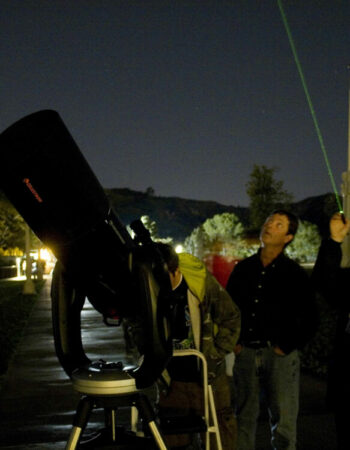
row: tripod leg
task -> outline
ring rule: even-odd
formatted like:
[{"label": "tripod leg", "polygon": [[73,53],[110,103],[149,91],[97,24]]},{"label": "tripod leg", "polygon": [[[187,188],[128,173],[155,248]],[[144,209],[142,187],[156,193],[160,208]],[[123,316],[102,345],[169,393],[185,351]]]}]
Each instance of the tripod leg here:
[{"label": "tripod leg", "polygon": [[73,428],[70,434],[69,439],[66,445],[65,450],[72,450],[76,449],[81,435],[82,429],[78,427],[73,427]]},{"label": "tripod leg", "polygon": [[137,428],[138,418],[138,411],[136,407],[134,406],[132,406],[131,409],[131,431],[135,433],[136,435],[138,432]]},{"label": "tripod leg", "polygon": [[76,449],[80,438],[83,431],[88,421],[91,411],[93,408],[93,400],[88,397],[83,397],[80,401],[78,405],[76,413],[73,420],[73,427],[68,441],[66,446],[66,450],[72,450]]},{"label": "tripod leg", "polygon": [[147,424],[159,449],[162,450],[168,450],[165,444],[162,436],[159,430],[155,421],[155,413],[149,402],[148,398],[143,394],[139,394],[136,401],[136,405],[140,412],[143,419]]}]

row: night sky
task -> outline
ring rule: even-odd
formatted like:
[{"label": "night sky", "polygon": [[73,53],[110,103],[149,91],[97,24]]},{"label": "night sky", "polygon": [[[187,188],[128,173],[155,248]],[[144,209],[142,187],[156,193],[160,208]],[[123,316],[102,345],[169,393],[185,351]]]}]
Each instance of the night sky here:
[{"label": "night sky", "polygon": [[[226,205],[247,206],[246,184],[254,163],[279,168],[275,177],[283,180],[286,189],[294,194],[295,201],[332,191],[324,159],[276,0],[213,1],[153,0],[0,0],[0,132],[27,114],[43,109],[53,109],[58,111],[104,188],[123,187],[144,191],[151,186],[157,195],[216,201]],[[284,6],[337,184],[340,190],[341,173],[347,169],[348,99],[350,51],[350,2],[346,0],[284,0]]]}]

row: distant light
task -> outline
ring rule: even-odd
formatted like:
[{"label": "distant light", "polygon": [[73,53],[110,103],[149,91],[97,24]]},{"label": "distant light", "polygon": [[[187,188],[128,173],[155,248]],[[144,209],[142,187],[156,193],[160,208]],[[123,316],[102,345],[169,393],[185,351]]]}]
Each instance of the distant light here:
[{"label": "distant light", "polygon": [[51,254],[49,249],[45,248],[41,248],[39,251],[39,257],[41,260],[50,261],[52,258]]},{"label": "distant light", "polygon": [[176,253],[182,253],[184,250],[183,246],[180,244],[176,246],[175,249]]}]

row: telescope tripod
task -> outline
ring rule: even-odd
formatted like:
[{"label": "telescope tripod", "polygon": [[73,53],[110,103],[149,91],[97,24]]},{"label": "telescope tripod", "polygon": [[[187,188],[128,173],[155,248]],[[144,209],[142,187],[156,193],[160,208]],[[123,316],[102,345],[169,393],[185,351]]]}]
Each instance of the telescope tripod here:
[{"label": "telescope tripod", "polygon": [[[73,422],[73,427],[65,450],[92,448],[137,449],[154,449],[167,450],[155,420],[155,414],[146,395],[136,388],[135,379],[123,368],[121,363],[112,363],[98,362],[72,372],[73,388],[82,394]],[[108,415],[108,427],[95,437],[84,442],[80,440],[83,432],[89,420],[90,414],[94,408],[103,408]],[[116,418],[117,408],[130,406],[132,411],[131,420],[131,433],[124,432],[123,428],[118,429],[116,425]],[[148,426],[150,437],[137,437],[136,430],[137,415],[134,410],[137,410],[144,424]]]}]

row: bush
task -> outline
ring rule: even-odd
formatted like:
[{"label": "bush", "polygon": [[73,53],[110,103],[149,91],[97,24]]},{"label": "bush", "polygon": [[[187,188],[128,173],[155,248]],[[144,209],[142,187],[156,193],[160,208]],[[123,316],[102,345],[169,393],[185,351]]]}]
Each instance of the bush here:
[{"label": "bush", "polygon": [[287,246],[286,250],[286,254],[291,258],[295,260],[300,263],[304,263],[315,262],[321,242],[321,238],[317,226],[307,221],[300,221],[299,224],[298,230],[294,239],[291,244]]}]

